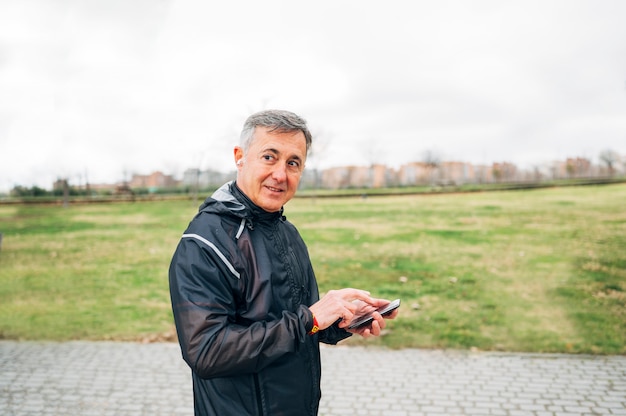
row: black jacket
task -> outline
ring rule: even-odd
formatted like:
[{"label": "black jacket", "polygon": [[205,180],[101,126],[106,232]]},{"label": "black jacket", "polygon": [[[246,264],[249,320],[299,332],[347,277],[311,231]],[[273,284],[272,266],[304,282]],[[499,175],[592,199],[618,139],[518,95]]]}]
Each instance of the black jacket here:
[{"label": "black jacket", "polygon": [[313,324],[309,306],[319,299],[317,285],[306,247],[297,230],[280,212],[269,213],[256,206],[232,182],[225,185],[205,201],[185,232],[174,254],[169,271],[170,292],[175,322],[183,357],[192,370],[195,415],[291,415],[295,416],[316,415],[320,398],[320,368],[319,341],[333,344],[349,336],[348,332],[334,326],[315,335],[307,335]]}]

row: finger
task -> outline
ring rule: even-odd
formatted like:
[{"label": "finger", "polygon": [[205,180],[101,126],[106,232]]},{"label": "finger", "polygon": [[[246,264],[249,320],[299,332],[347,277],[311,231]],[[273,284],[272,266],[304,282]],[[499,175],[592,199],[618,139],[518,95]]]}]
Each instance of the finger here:
[{"label": "finger", "polygon": [[399,309],[396,309],[389,314],[384,317],[386,319],[392,319],[396,318],[399,312]]},{"label": "finger", "polygon": [[346,306],[343,311],[340,317],[341,321],[338,326],[341,328],[344,328],[350,325],[350,324],[354,318],[355,314],[355,310],[356,308],[353,304],[349,303],[350,306]]},{"label": "finger", "polygon": [[343,305],[345,310],[349,312],[352,315],[354,315],[358,309],[359,307],[358,305],[352,302],[344,301]]},{"label": "finger", "polygon": [[369,329],[370,334],[374,336],[379,336],[381,332],[381,327],[378,321],[377,320],[373,320],[371,325]]},{"label": "finger", "polygon": [[373,312],[372,315],[375,323],[376,321],[380,327],[383,328],[384,328],[385,324],[385,318],[378,312]]},{"label": "finger", "polygon": [[375,311],[377,308],[369,304],[359,301],[359,304],[357,309],[357,313],[360,314],[366,314]]},{"label": "finger", "polygon": [[389,303],[389,302],[385,300],[372,297],[369,292],[356,289],[352,289],[342,294],[345,300],[352,302],[356,301],[360,301],[375,308],[383,306]]},{"label": "finger", "polygon": [[338,323],[338,327],[344,329],[348,327],[350,323],[351,322],[344,319]]},{"label": "finger", "polygon": [[364,290],[352,288],[345,288],[337,291],[340,296],[345,300],[350,301],[357,300],[361,300],[371,304],[370,299],[371,301],[370,292]]},{"label": "finger", "polygon": [[371,334],[370,329],[369,327],[365,327],[363,328],[359,328],[351,330],[348,330],[348,333],[349,332],[360,335],[361,336],[364,338],[368,338]]}]

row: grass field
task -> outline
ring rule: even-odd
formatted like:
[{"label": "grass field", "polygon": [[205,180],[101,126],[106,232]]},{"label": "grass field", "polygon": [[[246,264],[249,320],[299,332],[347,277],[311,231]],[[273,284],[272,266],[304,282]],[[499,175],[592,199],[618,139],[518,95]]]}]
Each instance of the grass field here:
[{"label": "grass field", "polygon": [[[380,339],[346,341],[350,344],[386,345],[391,347],[470,348],[485,350],[626,354],[626,185],[615,185],[559,188],[524,191],[386,197],[295,199],[286,207],[286,216],[298,227],[308,245],[322,292],[339,287],[357,287],[370,290],[374,296],[402,299],[401,313]],[[0,254],[0,339],[115,339],[120,340],[171,339],[173,333],[166,271],[178,239],[197,208],[188,201],[157,201],[153,202],[71,205],[67,208],[54,205],[0,205],[0,232],[4,234]]]}]

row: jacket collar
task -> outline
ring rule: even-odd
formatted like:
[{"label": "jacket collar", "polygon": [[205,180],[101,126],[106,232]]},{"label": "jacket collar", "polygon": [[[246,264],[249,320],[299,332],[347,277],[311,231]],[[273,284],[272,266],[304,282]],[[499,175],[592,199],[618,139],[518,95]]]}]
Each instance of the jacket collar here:
[{"label": "jacket collar", "polygon": [[[206,200],[204,204],[200,207],[200,211],[206,210],[209,207],[216,201],[221,203],[226,210],[233,215],[255,222],[271,222],[283,218],[283,208],[276,212],[268,212],[259,207],[250,200],[237,185],[234,180],[225,184],[215,191],[211,197]],[[216,207],[213,207],[208,209],[209,211],[224,212]]]}]

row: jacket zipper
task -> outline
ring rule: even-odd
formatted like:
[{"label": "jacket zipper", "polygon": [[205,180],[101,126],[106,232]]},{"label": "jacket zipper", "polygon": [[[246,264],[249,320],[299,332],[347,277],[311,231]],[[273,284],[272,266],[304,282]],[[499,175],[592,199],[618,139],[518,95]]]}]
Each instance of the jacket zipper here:
[{"label": "jacket zipper", "polygon": [[256,372],[254,375],[254,381],[256,396],[257,406],[259,416],[263,416],[267,413],[265,413],[264,400],[258,375]]}]

